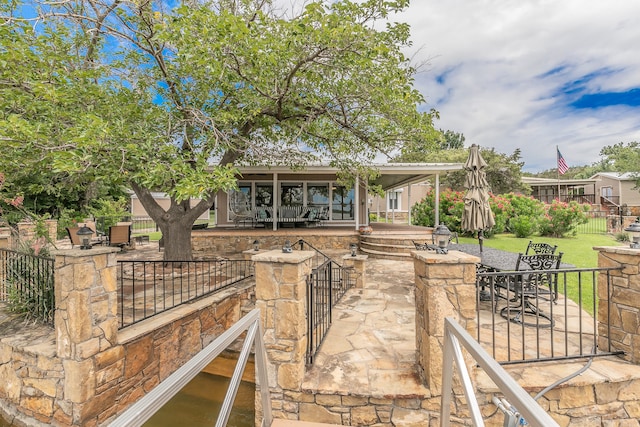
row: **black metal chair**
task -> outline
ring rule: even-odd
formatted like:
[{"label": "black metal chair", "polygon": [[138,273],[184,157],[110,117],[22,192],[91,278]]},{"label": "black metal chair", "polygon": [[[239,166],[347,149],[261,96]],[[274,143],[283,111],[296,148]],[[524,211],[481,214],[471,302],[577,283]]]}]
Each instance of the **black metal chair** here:
[{"label": "black metal chair", "polygon": [[534,243],[530,240],[526,249],[525,255],[530,255],[530,250],[532,254],[554,254],[557,248],[557,245],[552,245],[545,243],[539,242],[541,243]]},{"label": "black metal chair", "polygon": [[[552,327],[554,322],[551,316],[539,308],[540,300],[556,303],[558,295],[557,273],[551,273],[547,271],[559,269],[563,252],[557,254],[534,254],[530,255],[520,254],[516,264],[516,271],[526,271],[526,273],[513,274],[507,281],[503,282],[515,296],[508,301],[518,304],[514,306],[508,305],[501,310],[501,316],[513,322],[529,326]],[[537,321],[528,323],[525,319],[527,315],[533,316]]]}]

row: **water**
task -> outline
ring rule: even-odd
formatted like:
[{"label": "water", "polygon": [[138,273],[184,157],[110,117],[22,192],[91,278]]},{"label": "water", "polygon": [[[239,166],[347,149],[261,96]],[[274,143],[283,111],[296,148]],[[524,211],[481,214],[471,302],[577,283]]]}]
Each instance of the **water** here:
[{"label": "water", "polygon": [[[229,382],[229,378],[201,372],[143,425],[147,427],[170,427],[183,426],[196,427],[205,426],[210,427],[215,425]],[[255,384],[242,380],[227,425],[237,427],[253,427],[255,415],[254,403],[255,393]]]}]

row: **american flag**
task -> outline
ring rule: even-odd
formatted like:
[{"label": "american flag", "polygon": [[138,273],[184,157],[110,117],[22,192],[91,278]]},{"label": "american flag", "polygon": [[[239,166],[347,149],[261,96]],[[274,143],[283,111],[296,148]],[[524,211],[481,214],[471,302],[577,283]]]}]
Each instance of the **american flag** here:
[{"label": "american flag", "polygon": [[557,165],[558,173],[560,174],[564,174],[568,171],[569,167],[563,157],[558,148],[557,150]]}]

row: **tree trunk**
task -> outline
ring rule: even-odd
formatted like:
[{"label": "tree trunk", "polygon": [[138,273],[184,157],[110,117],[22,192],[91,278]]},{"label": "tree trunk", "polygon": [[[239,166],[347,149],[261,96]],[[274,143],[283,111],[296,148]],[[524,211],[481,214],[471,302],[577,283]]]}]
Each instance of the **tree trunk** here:
[{"label": "tree trunk", "polygon": [[191,233],[191,228],[192,224],[187,225],[179,221],[175,222],[172,221],[160,226],[161,231],[164,244],[164,261],[192,261]]},{"label": "tree trunk", "polygon": [[172,199],[169,209],[165,211],[156,201],[153,197],[151,191],[134,183],[131,183],[132,188],[149,215],[156,223],[162,232],[164,245],[164,255],[163,259],[166,261],[192,261],[191,236],[192,226],[197,218],[212,206],[215,195],[210,195],[208,199],[203,199],[196,206],[191,207],[189,201],[176,201]]}]

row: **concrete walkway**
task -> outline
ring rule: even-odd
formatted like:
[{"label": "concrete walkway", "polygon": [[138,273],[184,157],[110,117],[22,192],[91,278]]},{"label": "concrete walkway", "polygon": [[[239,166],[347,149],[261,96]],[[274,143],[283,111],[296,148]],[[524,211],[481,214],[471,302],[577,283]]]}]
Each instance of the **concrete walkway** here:
[{"label": "concrete walkway", "polygon": [[385,398],[423,398],[429,396],[429,392],[417,378],[416,361],[414,282],[413,261],[369,260],[367,266],[367,282],[364,289],[351,289],[334,309],[332,325],[317,355],[312,368],[306,374],[302,389],[321,394],[349,394]]}]

